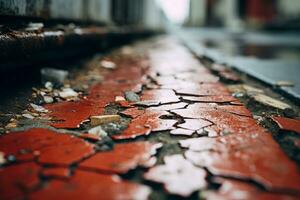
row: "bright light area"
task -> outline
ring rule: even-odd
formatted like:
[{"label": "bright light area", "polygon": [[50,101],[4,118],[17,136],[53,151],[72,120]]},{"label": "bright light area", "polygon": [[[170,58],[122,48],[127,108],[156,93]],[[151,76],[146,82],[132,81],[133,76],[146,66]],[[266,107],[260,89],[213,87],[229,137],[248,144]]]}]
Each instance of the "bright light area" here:
[{"label": "bright light area", "polygon": [[189,14],[189,8],[190,0],[157,0],[158,3],[161,7],[168,19],[172,22],[176,24],[183,24],[188,16]]}]

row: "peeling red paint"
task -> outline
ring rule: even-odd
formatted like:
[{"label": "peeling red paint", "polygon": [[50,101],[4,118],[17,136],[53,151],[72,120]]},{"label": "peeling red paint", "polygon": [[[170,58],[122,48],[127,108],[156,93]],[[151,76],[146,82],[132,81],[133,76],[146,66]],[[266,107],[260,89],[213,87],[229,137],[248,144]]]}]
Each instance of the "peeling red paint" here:
[{"label": "peeling red paint", "polygon": [[116,175],[109,175],[101,174],[90,172],[86,172],[77,170],[75,174],[67,181],[55,180],[51,180],[45,187],[30,194],[29,198],[33,200],[37,200],[44,199],[42,200],[63,199],[85,199],[89,200],[104,199],[109,200],[122,199],[126,199],[147,200],[150,193],[150,189],[147,186],[122,180],[121,178]]},{"label": "peeling red paint", "polygon": [[31,160],[36,157],[40,163],[50,164],[65,165],[70,165],[75,162],[80,160],[94,153],[93,145],[86,142],[76,137],[66,134],[54,132],[46,129],[38,128],[34,128],[26,131],[10,133],[0,137],[0,151],[4,152],[6,156],[11,155],[15,156],[18,161],[27,160]]},{"label": "peeling red paint", "polygon": [[250,112],[240,106],[235,106],[238,108],[233,110],[230,108],[224,109],[224,107],[221,109],[216,109],[212,107],[203,107],[202,104],[199,107],[199,104],[191,105],[185,109],[181,109],[173,110],[171,111],[185,118],[202,119],[207,120],[215,124],[218,130],[229,133],[250,133],[265,132],[265,130],[257,124],[255,120],[249,117],[237,115],[232,113],[233,111],[239,114],[244,115],[248,115]]},{"label": "peeling red paint", "polygon": [[155,164],[156,158],[152,156],[155,155],[157,149],[161,147],[161,144],[154,144],[147,142],[132,142],[134,143],[115,144],[113,151],[100,152],[94,155],[90,158],[80,163],[79,167],[83,169],[97,170],[106,172],[115,173],[126,173],[130,170],[134,169],[138,166],[146,166]]},{"label": "peeling red paint", "polygon": [[150,134],[151,131],[161,131],[170,130],[174,129],[173,125],[177,123],[177,121],[176,120],[168,119],[161,119],[160,117],[164,115],[168,115],[169,113],[168,112],[160,111],[155,111],[147,109],[146,109],[144,114],[142,114],[133,119],[126,129],[119,135],[113,135],[112,137],[115,139],[129,139],[134,138],[138,136],[146,135]]},{"label": "peeling red paint", "polygon": [[132,118],[135,118],[139,116],[144,114],[145,112],[145,110],[137,108],[129,108],[122,112],[121,113]]},{"label": "peeling red paint", "polygon": [[227,135],[226,137],[208,138],[200,138],[184,140],[180,142],[182,146],[189,149],[185,154],[186,158],[199,166],[207,167],[210,172],[215,175],[220,175],[230,177],[253,180],[263,185],[270,190],[289,190],[300,191],[300,175],[296,165],[291,161],[285,155],[269,133],[262,133],[258,132],[253,134],[248,133]]},{"label": "peeling red paint", "polygon": [[232,105],[217,105],[216,107],[218,110],[225,111],[230,113],[239,115],[243,116],[252,117],[252,113],[245,107],[244,106]]},{"label": "peeling red paint", "polygon": [[94,102],[86,100],[79,100],[81,101],[70,102],[64,101],[66,102],[61,102],[52,104],[48,104],[44,106],[44,107],[51,112],[47,115],[55,119],[56,120],[60,120],[57,122],[53,122],[50,124],[54,127],[59,128],[78,128],[81,122],[89,118],[90,116],[95,115],[99,115],[103,113],[105,105],[100,105]]},{"label": "peeling red paint", "polygon": [[220,111],[228,112],[234,114],[235,114],[243,116],[252,117],[252,114],[247,108],[243,106],[233,105],[220,105],[216,103],[195,103],[193,104],[188,106],[187,109],[193,110],[197,110],[205,108],[208,108],[209,111],[209,108],[214,108]]},{"label": "peeling red paint", "polygon": [[[195,132],[201,137],[179,141],[181,147],[186,149],[185,158],[181,155],[164,156],[165,164],[154,166],[156,161],[155,152],[161,145],[148,142],[136,142],[116,143],[111,151],[94,152],[94,145],[82,139],[96,142],[102,139],[90,134],[82,134],[77,137],[40,128],[6,134],[0,137],[0,152],[4,153],[6,159],[10,156],[15,157],[17,162],[0,168],[0,197],[15,198],[22,198],[27,195],[33,199],[149,199],[150,189],[146,186],[122,180],[117,174],[124,174],[138,167],[152,167],[144,175],[145,179],[163,184],[168,193],[188,197],[197,191],[206,189],[206,171],[200,167],[204,167],[212,174],[209,178],[217,176],[227,177],[218,191],[207,192],[208,199],[222,198],[235,199],[237,193],[245,199],[286,198],[280,192],[299,194],[300,188],[300,176],[296,165],[284,154],[268,132],[256,123],[249,110],[233,97],[224,85],[218,82],[219,78],[209,72],[184,48],[178,45],[173,41],[165,40],[149,52],[150,67],[142,57],[133,58],[117,55],[107,59],[115,63],[117,68],[113,70],[104,70],[102,82],[92,85],[88,91],[88,95],[77,101],[69,102],[60,102],[44,106],[50,112],[45,115],[52,117],[51,126],[58,128],[78,128],[81,122],[93,115],[102,115],[106,106],[111,103],[118,104],[126,110],[119,113],[132,119],[128,126],[121,134],[110,136],[115,140],[130,139],[160,131],[170,131],[170,135],[196,136]],[[299,132],[299,120],[272,117],[282,129]],[[140,94],[140,102],[115,101],[116,96],[124,96],[125,91],[132,91]],[[222,67],[215,67],[219,74],[234,81],[239,80]],[[275,193],[267,192],[250,185],[250,181],[262,186],[267,190]],[[46,179],[39,180],[40,175]],[[299,141],[295,141],[295,145],[299,145]],[[230,178],[238,180],[233,182]]]},{"label": "peeling red paint", "polygon": [[[51,123],[51,126],[58,128],[78,128],[81,122],[87,119],[93,115],[101,115],[104,111],[104,107],[110,103],[114,102],[115,96],[122,96],[125,91],[130,91],[141,92],[141,84],[143,75],[141,65],[138,65],[139,62],[124,58],[117,61],[118,68],[111,73],[107,73],[105,74],[103,82],[94,85],[90,87],[89,91],[89,95],[83,99],[73,102],[62,102],[51,104],[45,105],[45,108],[50,111],[49,116],[61,121]],[[130,104],[120,104],[126,107],[130,107]]]},{"label": "peeling red paint", "polygon": [[300,120],[288,118],[283,117],[279,117],[273,116],[272,119],[273,121],[277,123],[277,124],[280,128],[281,129],[285,130],[292,131],[299,133],[300,133]]},{"label": "peeling red paint", "polygon": [[205,188],[207,184],[205,178],[207,173],[203,169],[195,167],[188,161],[184,159],[182,155],[175,155],[169,156],[164,157],[165,164],[156,166],[152,168],[144,174],[145,179],[160,183],[163,183],[168,193],[172,194],[176,194],[185,197],[189,196],[194,192],[199,190]]},{"label": "peeling red paint", "polygon": [[24,196],[26,190],[30,190],[37,186],[39,182],[39,178],[38,175],[41,169],[41,167],[35,163],[31,162],[25,162],[27,163],[16,164],[11,166],[3,167],[5,168],[0,168],[0,199],[22,199]]},{"label": "peeling red paint", "polygon": [[131,105],[131,103],[127,101],[120,101],[118,102],[117,102],[121,107],[126,108],[132,108],[135,106]]}]

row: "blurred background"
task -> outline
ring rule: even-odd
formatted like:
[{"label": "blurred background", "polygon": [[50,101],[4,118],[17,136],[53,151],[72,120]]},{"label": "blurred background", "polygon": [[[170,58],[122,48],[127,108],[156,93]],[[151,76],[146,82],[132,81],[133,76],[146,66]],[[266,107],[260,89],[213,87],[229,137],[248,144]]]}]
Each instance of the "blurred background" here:
[{"label": "blurred background", "polygon": [[256,29],[277,29],[281,30],[294,29],[299,30],[300,26],[299,20],[300,12],[300,4],[298,0],[0,0],[0,12],[1,16],[11,16],[34,17],[46,19],[58,19],[97,22],[108,24],[116,24],[121,25],[136,24],[143,25],[148,27],[157,28],[162,25],[163,16],[160,11],[161,8],[165,16],[173,23],[178,25],[202,27],[213,27],[220,26],[236,30],[247,28]]},{"label": "blurred background", "polygon": [[[206,57],[214,61],[237,69],[273,86],[280,81],[287,81],[291,83],[279,88],[293,97],[300,99],[300,33],[300,0],[294,0],[25,0],[0,0],[0,30],[3,34],[12,29],[24,30],[24,23],[26,31],[36,31],[41,27],[59,31],[64,31],[64,36],[72,39],[62,45],[57,38],[45,41],[59,41],[53,45],[53,42],[43,44],[43,48],[55,47],[55,52],[62,46],[71,46],[73,52],[77,46],[88,48],[96,44],[101,48],[110,46],[114,43],[124,42],[137,38],[135,33],[148,31],[158,33],[167,32],[179,38],[196,54],[201,57]],[[19,53],[21,57],[28,58],[29,53],[43,50],[39,44],[28,50],[31,45],[18,45],[26,51],[26,55],[21,54],[10,42],[6,37],[1,37],[0,55],[1,61],[15,57]],[[87,26],[104,27],[110,39],[102,39],[99,43],[99,38],[103,37],[103,31],[98,29],[80,30],[76,27],[85,27]],[[55,35],[51,33],[43,35],[48,37]],[[9,65],[0,63],[0,68]],[[70,37],[70,32],[78,38]],[[40,57],[32,54],[34,59]],[[33,44],[32,40],[25,44]],[[20,38],[15,42],[19,44]],[[80,37],[84,33],[86,37]],[[82,40],[81,44],[77,42]],[[61,34],[61,32],[54,33]]]},{"label": "blurred background", "polygon": [[299,30],[300,26],[299,20],[300,14],[300,2],[296,0],[158,0],[159,5],[163,8],[165,14],[173,23],[186,26],[207,27],[225,27],[234,30],[239,30],[247,28],[249,29],[288,30]]}]

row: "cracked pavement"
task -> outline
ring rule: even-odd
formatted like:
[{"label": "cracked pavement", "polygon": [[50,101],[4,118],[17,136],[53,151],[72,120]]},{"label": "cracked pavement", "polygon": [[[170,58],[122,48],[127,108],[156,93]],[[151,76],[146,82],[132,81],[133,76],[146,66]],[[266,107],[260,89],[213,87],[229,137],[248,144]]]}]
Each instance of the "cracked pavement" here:
[{"label": "cracked pavement", "polygon": [[[101,59],[114,63],[116,68],[108,69],[95,65],[95,60],[86,63],[67,83],[79,93],[78,99],[57,99],[54,103],[42,104],[43,112],[31,111],[36,115],[31,119],[25,118],[15,119],[16,127],[7,127],[7,132],[0,136],[0,150],[2,157],[0,172],[0,199],[150,199],[170,199],[174,198],[205,199],[300,199],[300,175],[298,165],[286,155],[269,130],[262,126],[254,119],[251,111],[230,92],[223,79],[239,82],[238,75],[216,67],[211,71],[186,48],[175,39],[170,37],[158,37],[118,49],[106,55]],[[90,131],[93,127],[90,122],[91,116],[120,115],[120,121],[102,122],[95,135]],[[294,125],[276,118],[280,128],[296,132],[299,131],[299,120],[293,120]],[[138,95],[137,99],[127,99],[125,92],[131,92]],[[295,142],[299,145],[299,139]]]}]

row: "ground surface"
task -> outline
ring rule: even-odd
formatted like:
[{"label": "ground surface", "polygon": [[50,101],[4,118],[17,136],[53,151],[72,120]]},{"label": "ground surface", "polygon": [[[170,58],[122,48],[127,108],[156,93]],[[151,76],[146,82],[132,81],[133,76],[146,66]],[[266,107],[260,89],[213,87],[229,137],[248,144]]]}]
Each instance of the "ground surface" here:
[{"label": "ground surface", "polygon": [[[298,101],[300,98],[300,84],[299,80],[300,68],[300,45],[299,34],[296,32],[269,32],[265,31],[255,32],[242,32],[236,31],[234,32],[220,28],[208,28],[204,29],[196,28],[191,28],[181,30],[181,37],[189,43],[189,45],[197,54],[208,57],[219,63],[224,63],[238,70],[246,73],[270,85],[279,91],[288,95]],[[289,84],[281,84],[282,81],[289,82]]]},{"label": "ground surface", "polygon": [[[258,83],[254,82],[241,74],[236,74],[206,60],[199,61],[190,51],[175,39],[170,37],[159,37],[118,49],[104,56],[96,56],[81,63],[81,67],[70,70],[70,77],[62,85],[58,85],[35,88],[29,101],[34,104],[23,106],[18,109],[5,107],[0,110],[10,115],[1,114],[2,133],[0,137],[1,167],[0,172],[0,199],[157,199],[298,199],[300,194],[299,153],[299,121],[278,127],[270,117],[275,116],[286,116],[290,118],[297,118],[298,107]],[[260,98],[263,93],[281,101],[277,104],[266,106]],[[45,97],[52,97],[53,103],[45,104]]]}]

